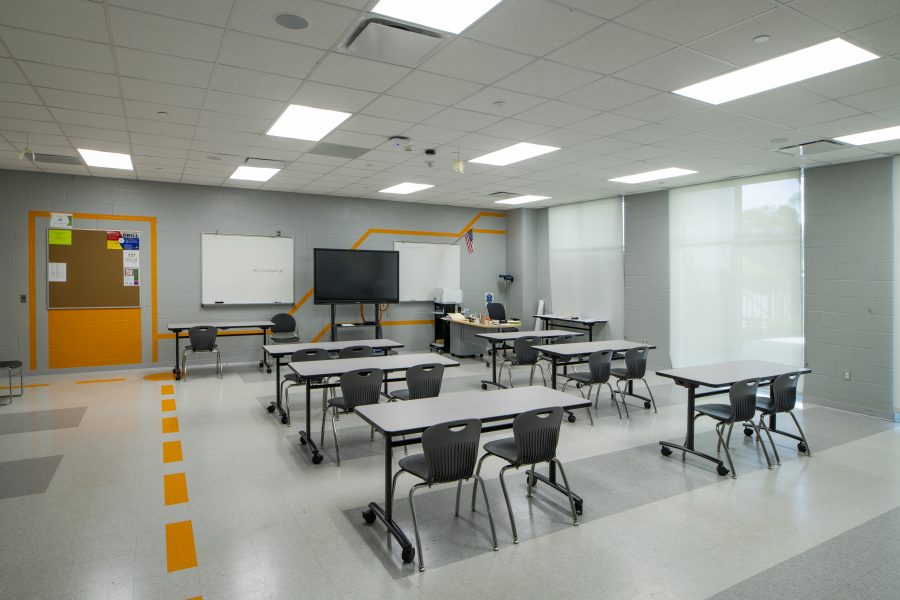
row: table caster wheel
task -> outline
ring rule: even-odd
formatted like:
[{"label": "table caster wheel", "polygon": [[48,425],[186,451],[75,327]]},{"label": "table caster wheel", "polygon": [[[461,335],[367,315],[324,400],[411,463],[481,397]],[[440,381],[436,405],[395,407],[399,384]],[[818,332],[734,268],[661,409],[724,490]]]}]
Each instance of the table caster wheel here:
[{"label": "table caster wheel", "polygon": [[273,413],[275,410],[275,406],[274,404],[270,404],[270,405],[266,407],[267,412],[269,413]]},{"label": "table caster wheel", "polygon": [[649,401],[645,401],[644,404],[644,408],[647,409],[651,408],[651,404]]},{"label": "table caster wheel", "polygon": [[317,454],[313,455],[312,460],[313,464],[319,464],[323,461],[323,456],[320,454]]},{"label": "table caster wheel", "polygon": [[177,374],[178,373],[177,369],[173,368],[172,371],[173,374]]},{"label": "table caster wheel", "polygon": [[486,383],[482,383],[481,385],[481,389],[483,390],[487,390],[487,385]]},{"label": "table caster wheel", "polygon": [[263,368],[264,364],[264,362],[260,362],[259,364],[259,368]]},{"label": "table caster wheel", "polygon": [[268,367],[266,371],[269,374],[271,374],[272,370],[271,367]]},{"label": "table caster wheel", "polygon": [[372,524],[376,521],[376,516],[374,512],[370,509],[362,512],[363,518],[366,524]]},{"label": "table caster wheel", "polygon": [[286,416],[282,416],[281,419],[281,423],[286,425],[289,424],[288,417]]},{"label": "table caster wheel", "polygon": [[717,468],[716,468],[718,475],[722,476],[726,476],[729,472],[729,469],[726,468],[722,465],[717,465]]},{"label": "table caster wheel", "polygon": [[579,502],[576,502],[575,505],[576,514],[580,515],[583,514],[583,503]]},{"label": "table caster wheel", "polygon": [[575,415],[571,414],[568,416],[568,420],[570,423],[574,423],[576,420],[576,419]]},{"label": "table caster wheel", "polygon": [[303,445],[307,445],[307,442],[305,438],[301,435],[299,440],[302,446]]},{"label": "table caster wheel", "polygon": [[181,379],[181,375],[180,374],[176,374],[175,376],[175,380],[177,381]]},{"label": "table caster wheel", "polygon": [[532,476],[527,476],[526,479],[526,484],[533,488],[537,486],[538,480]]},{"label": "table caster wheel", "polygon": [[404,563],[411,563],[415,556],[415,548],[410,546],[402,550],[401,557]]},{"label": "table caster wheel", "polygon": [[662,455],[665,456],[669,456],[673,453],[672,452],[671,448],[664,446],[662,446],[660,450]]},{"label": "table caster wheel", "polygon": [[805,443],[801,442],[800,441],[797,445],[798,450],[803,453],[807,453],[808,452],[808,448]]},{"label": "table caster wheel", "polygon": [[753,435],[753,429],[746,426],[743,430],[744,435],[748,437],[752,437]]}]

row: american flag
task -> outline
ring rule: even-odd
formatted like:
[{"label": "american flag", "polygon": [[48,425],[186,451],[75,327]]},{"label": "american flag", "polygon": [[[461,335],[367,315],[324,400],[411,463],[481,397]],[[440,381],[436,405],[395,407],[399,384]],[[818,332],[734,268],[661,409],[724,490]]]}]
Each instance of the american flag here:
[{"label": "american flag", "polygon": [[474,239],[473,230],[469,229],[463,236],[465,240],[468,253],[470,254],[474,252]]}]

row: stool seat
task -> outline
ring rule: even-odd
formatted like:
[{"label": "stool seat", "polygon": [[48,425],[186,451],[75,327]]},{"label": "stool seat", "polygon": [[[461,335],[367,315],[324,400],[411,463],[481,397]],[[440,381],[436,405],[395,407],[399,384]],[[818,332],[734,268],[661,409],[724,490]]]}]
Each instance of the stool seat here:
[{"label": "stool seat", "polygon": [[11,361],[0,361],[0,368],[17,369],[22,367],[23,363],[21,361],[13,360]]}]

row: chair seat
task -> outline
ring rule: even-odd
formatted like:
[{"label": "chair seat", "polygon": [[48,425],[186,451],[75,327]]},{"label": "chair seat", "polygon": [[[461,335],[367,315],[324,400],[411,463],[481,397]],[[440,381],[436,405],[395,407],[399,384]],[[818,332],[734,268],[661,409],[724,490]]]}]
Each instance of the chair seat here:
[{"label": "chair seat", "polygon": [[301,379],[300,376],[295,373],[290,373],[284,376],[284,380],[290,381],[294,383],[299,385],[301,383]]},{"label": "chair seat", "polygon": [[218,351],[217,345],[216,345],[209,349],[199,349],[195,350],[192,346],[189,345],[185,347],[186,352],[187,351],[196,352],[211,352]]},{"label": "chair seat", "polygon": [[623,368],[610,368],[610,375],[615,377],[619,379],[627,379],[628,377],[627,373],[627,369]]},{"label": "chair seat", "polygon": [[506,460],[512,464],[516,463],[518,456],[518,449],[514,438],[503,438],[505,439],[495,440],[488,442],[483,446],[485,451],[489,453],[497,456]]},{"label": "chair seat", "polygon": [[292,332],[287,332],[283,333],[275,332],[270,335],[270,341],[275,344],[296,343],[300,342],[299,336]]},{"label": "chair seat", "polygon": [[330,398],[327,403],[329,407],[330,406],[336,407],[341,410],[348,411],[348,404],[345,398],[341,396],[337,396],[339,397]]},{"label": "chair seat", "polygon": [[0,362],[0,368],[15,369],[21,368],[23,365],[22,361],[13,360],[11,361],[4,361]]},{"label": "chair seat", "polygon": [[428,466],[424,454],[417,454],[414,455],[403,457],[398,464],[401,469],[423,480],[427,480],[428,476]]},{"label": "chair seat", "polygon": [[391,392],[390,395],[393,398],[404,400],[410,400],[410,393],[408,389],[402,389],[404,390],[399,390]]},{"label": "chair seat", "polygon": [[695,412],[701,414],[706,415],[718,420],[727,421],[731,419],[732,409],[731,404],[706,404],[708,405],[695,406]]},{"label": "chair seat", "polygon": [[588,384],[592,384],[592,378],[590,373],[586,372],[573,372],[572,374],[566,375],[567,379],[581,383]]},{"label": "chair seat", "polygon": [[774,401],[770,398],[760,397],[758,396],[756,400],[756,406],[758,410],[764,413],[770,413],[774,412],[775,406]]}]

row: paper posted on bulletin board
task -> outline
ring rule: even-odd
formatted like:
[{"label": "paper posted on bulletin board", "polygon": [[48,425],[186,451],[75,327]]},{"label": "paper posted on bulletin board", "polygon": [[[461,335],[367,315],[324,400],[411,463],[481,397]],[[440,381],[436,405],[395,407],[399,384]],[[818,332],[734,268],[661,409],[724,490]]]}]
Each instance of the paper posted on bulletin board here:
[{"label": "paper posted on bulletin board", "polygon": [[140,285],[139,273],[140,265],[140,234],[137,232],[107,231],[107,250],[122,251],[123,267],[123,285],[127,287],[136,287]]}]

